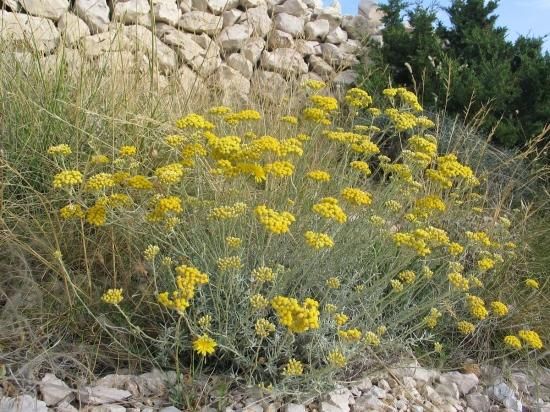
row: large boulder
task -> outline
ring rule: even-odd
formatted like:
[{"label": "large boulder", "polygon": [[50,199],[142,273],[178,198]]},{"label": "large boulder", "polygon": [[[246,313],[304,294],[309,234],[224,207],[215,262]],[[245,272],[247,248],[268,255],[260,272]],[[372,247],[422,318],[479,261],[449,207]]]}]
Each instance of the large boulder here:
[{"label": "large boulder", "polygon": [[358,64],[358,60],[356,56],[352,54],[345,52],[337,46],[329,43],[321,44],[322,55],[324,60],[333,67],[339,69],[344,69]]},{"label": "large boulder", "polygon": [[110,10],[105,0],[75,0],[75,6],[74,4],[75,13],[86,22],[93,34],[99,33],[107,31],[110,21],[109,16]]},{"label": "large boulder", "polygon": [[309,64],[311,68],[312,72],[317,74],[326,80],[334,73],[334,69],[319,56],[312,55],[309,59]]},{"label": "large boulder", "polygon": [[4,10],[0,10],[0,41],[4,44],[8,43],[12,47],[19,49],[30,49],[47,53],[53,50],[59,42],[60,38],[60,34],[52,21],[46,18],[30,16],[25,14],[8,12]]},{"label": "large boulder", "polygon": [[153,2],[153,11],[155,18],[156,22],[166,23],[171,25],[176,26],[181,16],[182,12],[175,0],[158,0],[155,2]]},{"label": "large boulder", "polygon": [[185,30],[189,32],[200,33],[205,33],[212,35],[220,31],[222,27],[223,21],[221,16],[216,16],[209,13],[198,11],[193,11],[183,14],[178,24]]},{"label": "large boulder", "polygon": [[264,69],[288,75],[294,75],[303,74],[308,72],[308,66],[304,61],[302,55],[293,49],[286,48],[275,49],[273,52],[263,51],[261,59],[261,65]]},{"label": "large boulder", "polygon": [[348,37],[347,33],[339,27],[336,27],[336,28],[327,34],[326,38],[326,42],[338,45],[339,44],[346,41]]},{"label": "large boulder", "polygon": [[178,88],[179,93],[181,93],[183,98],[189,98],[190,96],[194,96],[206,94],[206,88],[202,79],[191,69],[187,66],[183,64],[178,70],[174,78]]},{"label": "large boulder", "polygon": [[224,11],[228,11],[236,8],[239,4],[239,0],[207,0],[206,2],[209,10],[213,13],[217,15],[221,15]]},{"label": "large boulder", "polygon": [[92,35],[88,26],[82,19],[75,15],[69,12],[67,12],[61,16],[58,22],[58,29],[60,32],[63,39],[65,45],[70,46],[78,42],[81,38]]},{"label": "large boulder", "polygon": [[332,80],[334,84],[339,85],[346,87],[349,87],[355,84],[359,75],[353,70],[345,70],[340,72],[332,79]]},{"label": "large boulder", "polygon": [[271,31],[273,23],[271,19],[268,14],[267,7],[265,6],[259,6],[259,7],[247,9],[242,15],[239,22],[245,22],[252,28],[253,34],[259,37],[264,37]]},{"label": "large boulder", "polygon": [[281,13],[277,15],[273,20],[275,28],[282,31],[290,34],[294,37],[298,37],[303,34],[304,26],[304,19],[285,13]]},{"label": "large boulder", "polygon": [[192,11],[192,0],[180,0],[179,5],[179,7],[182,12],[182,13],[186,13]]},{"label": "large boulder", "polygon": [[368,24],[368,20],[363,16],[345,16],[342,18],[341,27],[348,33],[348,37],[352,39],[356,39],[360,40],[365,38],[369,35],[377,32],[378,28],[376,27],[372,27]]},{"label": "large boulder", "polygon": [[245,24],[235,24],[237,25],[230,26],[223,29],[218,39],[219,43],[221,47],[224,51],[239,51],[243,46],[245,41],[250,38],[252,32],[252,28]]},{"label": "large boulder", "polygon": [[87,56],[96,57],[108,52],[113,52],[130,51],[132,48],[132,43],[128,37],[121,31],[107,31],[109,32],[104,32],[82,38],[82,49]]},{"label": "large boulder", "polygon": [[315,41],[309,41],[301,39],[297,39],[294,44],[294,48],[300,53],[305,56],[316,55],[321,55],[320,43]]},{"label": "large boulder", "polygon": [[306,23],[304,27],[306,39],[311,40],[323,40],[329,32],[330,28],[329,21],[324,19],[320,19]]},{"label": "large boulder", "polygon": [[252,90],[253,90],[260,94],[265,98],[275,102],[280,102],[280,100],[285,94],[288,88],[288,84],[281,74],[269,71],[261,70],[256,70],[251,79]]},{"label": "large boulder", "polygon": [[243,13],[241,10],[235,9],[233,9],[228,11],[223,12],[222,16],[223,22],[223,28],[228,27],[238,22],[241,17]]},{"label": "large boulder", "polygon": [[294,41],[293,36],[285,32],[278,30],[274,30],[268,38],[267,44],[269,49],[288,48],[294,48]]},{"label": "large boulder", "polygon": [[244,8],[252,8],[262,6],[266,6],[266,0],[240,0],[240,5]]},{"label": "large boulder", "polygon": [[156,61],[161,72],[169,72],[174,71],[177,67],[177,56],[175,51],[165,44],[146,27],[137,25],[123,27],[124,33],[133,45],[133,50],[136,50],[147,55],[150,60]]},{"label": "large boulder", "polygon": [[137,24],[150,25],[150,5],[148,0],[129,0],[127,1],[117,1],[114,5],[113,16],[113,20],[122,22],[125,24]]},{"label": "large boulder", "polygon": [[252,63],[241,54],[239,53],[234,53],[226,58],[226,64],[230,67],[236,70],[243,76],[248,79],[250,79],[253,73],[253,67]]},{"label": "large boulder", "polygon": [[301,17],[305,16],[308,8],[306,4],[301,0],[286,0],[285,2],[279,5],[275,6],[274,10],[275,14],[284,13],[296,16],[297,17]]},{"label": "large boulder", "polygon": [[50,19],[57,21],[69,8],[69,0],[19,0],[22,6],[27,13],[33,15]]},{"label": "large boulder", "polygon": [[214,74],[214,79],[218,85],[222,87],[225,95],[230,94],[249,94],[250,90],[250,81],[246,78],[238,71],[232,68],[225,64],[222,64],[217,70]]},{"label": "large boulder", "polygon": [[241,52],[246,59],[250,61],[255,66],[259,60],[263,50],[264,50],[266,44],[264,40],[260,38],[250,38],[244,42]]}]

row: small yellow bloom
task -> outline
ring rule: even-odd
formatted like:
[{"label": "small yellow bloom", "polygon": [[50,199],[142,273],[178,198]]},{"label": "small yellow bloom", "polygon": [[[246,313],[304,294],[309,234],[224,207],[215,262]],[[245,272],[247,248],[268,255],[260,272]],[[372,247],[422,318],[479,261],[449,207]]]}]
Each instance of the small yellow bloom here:
[{"label": "small yellow bloom", "polygon": [[328,248],[332,248],[334,245],[334,241],[328,234],[310,231],[307,231],[304,235],[307,243],[309,246],[315,249]]},{"label": "small yellow bloom", "polygon": [[364,340],[367,345],[374,346],[379,346],[381,342],[380,337],[375,333],[371,331],[367,331],[364,336]]},{"label": "small yellow bloom", "polygon": [[332,277],[328,279],[327,278],[326,284],[329,288],[333,289],[337,289],[340,287],[341,283],[339,278],[337,277]]},{"label": "small yellow bloom", "polygon": [[255,327],[255,334],[261,338],[265,338],[267,337],[276,330],[276,326],[268,320],[264,318],[263,318],[256,320]]},{"label": "small yellow bloom", "polygon": [[492,312],[497,316],[501,316],[499,317],[506,316],[508,313],[508,306],[503,303],[499,301],[494,301],[490,304]]},{"label": "small yellow bloom", "polygon": [[102,296],[102,301],[108,304],[118,305],[123,299],[123,295],[122,294],[123,290],[119,288],[120,289],[108,289]]},{"label": "small yellow bloom", "polygon": [[520,339],[517,337],[513,335],[509,335],[504,337],[504,342],[505,344],[513,349],[518,350],[522,348],[522,344]]},{"label": "small yellow bloom", "polygon": [[119,155],[123,157],[128,157],[133,156],[137,153],[137,149],[135,146],[131,146],[129,145],[127,146],[123,146],[119,148]]},{"label": "small yellow bloom", "polygon": [[343,313],[338,313],[334,315],[334,319],[335,321],[338,326],[343,326],[348,320],[349,319],[348,316]]},{"label": "small yellow bloom", "polygon": [[456,324],[458,329],[461,334],[466,335],[472,334],[475,330],[475,325],[467,321],[460,321]]},{"label": "small yellow bloom", "polygon": [[257,310],[265,309],[269,304],[269,302],[267,298],[260,294],[255,294],[250,297],[250,303],[253,308]]},{"label": "small yellow bloom", "polygon": [[313,180],[321,182],[326,182],[330,181],[331,177],[330,173],[327,172],[322,170],[312,170],[306,174],[306,178],[307,177]]},{"label": "small yellow bloom", "polygon": [[520,330],[518,333],[519,337],[529,346],[535,349],[542,349],[543,345],[542,341],[537,333],[537,332],[530,330]]},{"label": "small yellow bloom", "polygon": [[525,285],[530,288],[535,289],[539,289],[539,283],[537,280],[530,278],[529,278],[525,280]]},{"label": "small yellow bloom", "polygon": [[346,366],[347,360],[343,353],[339,350],[335,349],[328,353],[327,359],[329,363],[331,366],[341,368]]},{"label": "small yellow bloom", "polygon": [[293,358],[288,361],[283,370],[283,375],[288,376],[299,376],[303,374],[303,370],[304,370],[302,362]]},{"label": "small yellow bloom", "polygon": [[53,188],[59,189],[65,187],[70,187],[82,183],[82,174],[77,170],[65,170],[55,175],[53,181]]},{"label": "small yellow bloom", "polygon": [[73,152],[72,151],[69,145],[65,144],[58,144],[60,145],[51,146],[47,149],[48,154],[65,156],[69,155]]},{"label": "small yellow bloom", "polygon": [[435,342],[434,345],[434,351],[437,353],[441,353],[443,350],[443,344],[442,344],[439,342]]},{"label": "small yellow bloom", "polygon": [[241,246],[242,242],[242,240],[241,239],[237,237],[228,236],[225,238],[225,242],[227,246],[233,248],[237,248]]},{"label": "small yellow bloom", "polygon": [[217,345],[214,339],[207,335],[208,334],[203,334],[195,339],[193,342],[193,349],[199,354],[204,357],[205,356],[213,354]]},{"label": "small yellow bloom", "polygon": [[210,328],[212,320],[212,316],[208,314],[202,316],[198,319],[197,323],[201,328],[206,329]]},{"label": "small yellow bloom", "polygon": [[143,254],[145,259],[150,262],[154,261],[155,257],[157,256],[160,251],[160,248],[156,245],[148,245]]}]

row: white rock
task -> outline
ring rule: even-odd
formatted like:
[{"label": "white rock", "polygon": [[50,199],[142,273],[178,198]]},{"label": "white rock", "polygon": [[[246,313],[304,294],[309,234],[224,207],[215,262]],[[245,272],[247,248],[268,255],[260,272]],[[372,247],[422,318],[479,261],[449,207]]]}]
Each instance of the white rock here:
[{"label": "white rock", "polygon": [[349,40],[342,42],[339,46],[340,50],[344,52],[345,53],[353,54],[357,52],[358,52],[361,47],[361,45],[359,41],[351,39],[347,39]]},{"label": "white rock", "polygon": [[342,69],[353,66],[358,63],[358,61],[355,55],[343,52],[340,48],[335,45],[328,43],[322,43],[321,45],[322,55],[326,62],[336,68]]},{"label": "white rock", "polygon": [[468,394],[479,383],[479,379],[476,375],[472,373],[468,374],[463,374],[456,371],[445,373],[440,376],[440,383],[445,384],[455,383],[457,386],[461,394],[464,395]]},{"label": "white rock", "polygon": [[273,23],[271,19],[268,14],[266,5],[253,8],[248,8],[242,15],[239,22],[246,22],[253,30],[253,35],[260,37],[264,37],[271,31]]},{"label": "white rock", "polygon": [[69,8],[69,4],[68,0],[19,0],[22,6],[25,10],[29,14],[50,19],[57,21]]},{"label": "white rock", "polygon": [[87,410],[87,412],[126,412],[127,410],[124,406],[118,405],[112,404],[114,405],[103,405],[95,406]]},{"label": "white rock", "polygon": [[385,399],[386,397],[386,390],[383,389],[377,386],[373,386],[369,389],[368,394],[376,397],[380,399]]},{"label": "white rock", "polygon": [[378,32],[378,27],[374,26],[370,26],[367,19],[363,16],[343,16],[341,24],[342,28],[348,33],[348,37],[353,39],[364,40],[370,35],[374,34]]},{"label": "white rock", "polygon": [[321,50],[319,42],[313,41],[308,41],[301,39],[297,39],[294,44],[294,48],[300,53],[305,56],[316,55],[321,55]]},{"label": "white rock", "polygon": [[323,19],[321,20],[317,20],[306,23],[304,27],[306,39],[313,40],[323,40],[329,32],[330,26],[328,20]]},{"label": "white rock", "polygon": [[275,16],[273,20],[275,28],[290,34],[294,37],[298,37],[303,34],[304,26],[304,20],[298,17],[284,13],[282,13]]},{"label": "white rock", "polygon": [[253,71],[253,67],[252,63],[241,54],[239,53],[232,53],[226,60],[226,64],[230,67],[236,70],[247,79],[251,78]]},{"label": "white rock", "polygon": [[333,68],[328,64],[321,58],[317,56],[310,56],[309,63],[312,71],[320,76],[325,79],[329,78],[334,72]]},{"label": "white rock", "polygon": [[19,1],[20,0],[3,0],[2,4],[3,4],[8,7],[13,12],[17,12],[21,10],[21,5]]},{"label": "white rock", "polygon": [[422,406],[418,405],[414,405],[412,406],[411,407],[411,412],[424,412],[424,408]]},{"label": "white rock", "polygon": [[367,394],[360,397],[356,399],[356,402],[354,406],[354,411],[380,411],[384,410],[385,404],[377,397],[371,394]]},{"label": "white rock", "polygon": [[267,44],[269,49],[288,48],[292,48],[294,45],[294,40],[292,36],[288,33],[278,30],[274,30],[268,38]]},{"label": "white rock", "polygon": [[205,33],[212,35],[220,31],[223,23],[221,16],[216,16],[209,13],[198,11],[193,11],[183,14],[179,22],[180,26],[187,31],[198,33]]},{"label": "white rock", "polygon": [[359,5],[359,15],[366,18],[369,26],[372,31],[377,31],[382,24],[382,20],[384,16],[384,14],[377,6],[375,1],[373,6],[372,4],[373,0],[361,0],[361,3]]},{"label": "white rock", "polygon": [[[130,397],[131,393],[129,391],[112,388],[108,388],[99,386],[93,387],[88,386],[78,391],[79,400],[84,403],[92,405],[98,405],[115,402],[119,402]],[[115,53],[120,56],[122,65],[123,64],[127,63],[128,55],[124,54],[122,53]],[[109,52],[102,56],[102,57],[110,54]]]},{"label": "white rock", "polygon": [[125,24],[132,24],[139,23],[144,24],[150,21],[150,5],[148,0],[128,0],[126,1],[117,1],[114,5],[113,16],[113,20],[122,22]]},{"label": "white rock", "polygon": [[156,22],[166,23],[171,25],[176,26],[182,14],[182,12],[180,8],[175,0],[158,0],[153,3],[153,11],[155,18]]},{"label": "white rock", "polygon": [[81,38],[91,35],[90,29],[86,23],[82,19],[75,15],[69,12],[67,12],[61,16],[58,22],[58,28],[61,33],[64,43],[69,46],[74,44],[78,42]]},{"label": "white rock", "polygon": [[350,408],[349,407],[350,399],[353,399],[353,396],[349,390],[345,388],[340,388],[332,391],[327,394],[328,401],[337,407],[341,411],[345,412],[349,412]]},{"label": "white rock", "polygon": [[0,412],[47,412],[48,410],[46,403],[35,398],[29,395],[24,395],[14,398],[8,397],[4,397],[0,398]]},{"label": "white rock", "polygon": [[40,390],[43,399],[47,406],[56,405],[67,397],[72,393],[72,389],[68,387],[68,385],[54,375],[50,373],[46,373],[42,379],[40,385]]},{"label": "white rock", "polygon": [[265,41],[260,38],[252,38],[247,40],[246,40],[241,50],[241,52],[246,59],[250,61],[255,66],[259,60],[262,53],[265,47]]},{"label": "white rock", "polygon": [[381,379],[377,382],[377,386],[382,389],[386,391],[390,391],[391,389],[391,387],[388,382],[384,379]]},{"label": "white rock", "polygon": [[260,70],[255,70],[251,79],[252,89],[266,99],[280,104],[281,100],[288,90],[288,82],[278,73],[258,69]]},{"label": "white rock", "polygon": [[372,9],[377,7],[377,0],[360,0],[358,7],[358,13],[366,17],[370,12]]},{"label": "white rock", "polygon": [[266,6],[267,5],[265,0],[240,0],[240,5],[245,8],[250,8],[262,6]]},{"label": "white rock", "polygon": [[317,16],[316,20],[326,20],[329,22],[330,30],[334,30],[335,28],[340,26],[342,20],[342,16],[338,13],[332,13],[329,11],[328,13],[326,9],[321,10],[316,12]]},{"label": "white rock", "polygon": [[373,386],[372,383],[371,379],[368,377],[364,377],[356,384],[357,388],[363,392],[365,392],[367,391]]},{"label": "white rock", "polygon": [[[326,402],[324,401],[322,402],[321,402],[319,410],[321,412],[343,412],[343,410],[338,407],[330,402]],[[347,411],[349,411],[349,405],[347,408]]]},{"label": "white rock", "polygon": [[186,13],[192,11],[192,0],[181,0],[179,4],[179,7],[182,12],[182,13]]},{"label": "white rock", "polygon": [[194,11],[198,11],[207,12],[208,10],[208,5],[207,0],[191,0],[191,10]]},{"label": "white rock", "polygon": [[240,50],[243,46],[246,40],[249,39],[252,33],[252,29],[248,25],[242,24],[238,24],[223,28],[218,38],[218,41],[221,47],[225,51],[236,51]]},{"label": "white rock", "polygon": [[421,393],[430,401],[434,404],[438,406],[442,405],[443,404],[443,400],[441,396],[433,387],[429,385],[426,385],[421,388]]},{"label": "white rock", "polygon": [[175,77],[175,81],[177,85],[178,90],[181,90],[181,92],[185,98],[195,95],[200,95],[205,93],[206,89],[203,80],[192,70],[186,65],[182,65],[178,70]]},{"label": "white rock", "polygon": [[263,51],[261,59],[261,66],[266,69],[272,71],[285,74],[302,74],[308,72],[308,68],[302,57],[303,56],[294,49],[284,48],[274,50],[273,52]]},{"label": "white rock", "polygon": [[296,16],[297,17],[303,17],[306,13],[307,9],[307,5],[303,1],[299,0],[285,0],[282,4],[275,6],[274,11],[275,14],[284,13]]},{"label": "white rock", "polygon": [[173,406],[169,406],[169,407],[162,408],[158,411],[161,412],[182,412],[181,410]]},{"label": "white rock", "polygon": [[56,406],[55,411],[56,412],[79,412],[78,409],[77,409],[69,403],[65,401],[62,402]]},{"label": "white rock", "polygon": [[460,391],[459,393],[458,387],[455,382],[451,382],[447,383],[444,383],[436,384],[435,389],[437,393],[443,397],[448,397],[454,399],[459,399],[460,395]]},{"label": "white rock", "polygon": [[84,53],[88,56],[98,56],[106,52],[127,51],[131,49],[132,45],[130,41],[122,31],[109,31],[82,38],[82,46]]},{"label": "white rock", "polygon": [[478,393],[471,393],[466,396],[467,405],[475,411],[485,411],[489,410],[491,404],[488,396],[484,394]]},{"label": "white rock", "polygon": [[220,47],[217,44],[211,37],[204,33],[197,35],[192,34],[191,37],[196,43],[204,49],[209,51],[212,55],[219,55],[221,51]]},{"label": "white rock", "polygon": [[304,405],[298,404],[290,403],[284,406],[284,412],[306,412],[306,408]]},{"label": "white rock", "polygon": [[145,27],[137,25],[125,26],[123,32],[133,45],[132,49],[143,52],[152,60],[157,60],[160,72],[169,72],[175,70],[177,67],[177,56],[175,51],[165,44],[148,29]]},{"label": "white rock", "polygon": [[99,33],[108,30],[109,22],[110,22],[109,17],[110,10],[105,0],[75,0],[75,13],[87,23],[92,33]]},{"label": "white rock", "polygon": [[521,412],[523,406],[521,401],[517,399],[516,395],[510,387],[506,383],[502,382],[498,384],[487,387],[487,393],[490,398],[498,401],[502,403],[505,407],[510,409],[515,412]]},{"label": "white rock", "polygon": [[334,44],[339,44],[346,41],[348,37],[347,33],[339,27],[338,27],[333,30],[327,34],[326,39],[327,42]]},{"label": "white rock", "polygon": [[5,45],[13,40],[16,50],[20,45],[25,48],[30,48],[42,52],[49,52],[55,48],[59,42],[60,34],[52,21],[46,18],[30,16],[22,13],[13,13],[0,10],[0,41]]},{"label": "white rock", "polygon": [[223,26],[224,28],[232,25],[236,23],[240,18],[243,13],[243,12],[237,9],[235,9],[224,12],[222,16],[223,20]]},{"label": "white rock", "polygon": [[224,11],[228,11],[236,8],[239,4],[239,0],[207,0],[207,5],[209,10],[213,13],[217,15],[221,15]]}]

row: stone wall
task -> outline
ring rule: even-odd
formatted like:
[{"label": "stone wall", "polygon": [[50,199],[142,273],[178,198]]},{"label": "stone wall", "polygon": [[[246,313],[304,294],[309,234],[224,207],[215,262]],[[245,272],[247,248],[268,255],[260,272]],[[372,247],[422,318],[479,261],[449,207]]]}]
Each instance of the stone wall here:
[{"label": "stone wall", "polygon": [[175,76],[194,81],[213,79],[223,86],[226,93],[248,94],[253,80],[275,87],[289,77],[304,77],[351,85],[357,76],[352,67],[357,64],[361,41],[368,36],[378,38],[381,15],[374,0],[362,0],[357,16],[342,16],[338,2],[326,8],[317,0],[123,0],[109,2],[105,0],[74,0],[74,5],[67,0],[3,0],[0,18],[0,36],[3,52],[32,51],[41,55],[46,65],[59,61],[59,55],[73,67],[85,61],[105,63],[110,71],[148,70],[153,67],[160,78]]}]

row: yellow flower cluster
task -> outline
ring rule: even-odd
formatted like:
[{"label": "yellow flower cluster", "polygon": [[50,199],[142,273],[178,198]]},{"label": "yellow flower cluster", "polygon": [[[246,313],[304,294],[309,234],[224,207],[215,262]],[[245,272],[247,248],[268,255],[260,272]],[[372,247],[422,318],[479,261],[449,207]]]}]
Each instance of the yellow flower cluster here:
[{"label": "yellow flower cluster", "polygon": [[376,154],[380,152],[380,148],[367,137],[363,137],[362,139],[356,142],[351,144],[351,149],[355,152],[359,153],[365,156],[370,156]]},{"label": "yellow flower cluster", "polygon": [[198,319],[197,324],[203,329],[207,329],[211,327],[212,320],[212,316],[208,314],[202,316]]},{"label": "yellow flower cluster", "polygon": [[364,336],[364,340],[367,345],[374,346],[379,346],[381,342],[381,340],[379,336],[375,333],[371,331],[367,331]]},{"label": "yellow flower cluster", "polygon": [[203,116],[193,113],[191,113],[181,118],[176,121],[176,127],[183,129],[190,128],[206,130],[211,130],[215,128],[214,124],[206,120]]},{"label": "yellow flower cluster", "polygon": [[178,288],[181,293],[181,296],[187,299],[191,299],[194,295],[195,291],[197,285],[207,284],[209,280],[207,274],[201,272],[196,268],[192,266],[185,265],[181,265],[176,268],[176,284]]},{"label": "yellow flower cluster", "polygon": [[255,334],[261,338],[267,338],[271,333],[275,332],[276,328],[276,326],[268,320],[264,318],[263,318],[256,320],[255,327]]},{"label": "yellow flower cluster", "polygon": [[239,269],[243,267],[243,265],[239,256],[230,256],[228,257],[224,257],[218,258],[217,263],[218,269],[221,271],[228,271],[234,269],[238,270]]},{"label": "yellow flower cluster", "polygon": [[137,151],[137,149],[135,146],[131,145],[128,145],[120,147],[118,152],[120,156],[125,157],[130,157],[136,155]]},{"label": "yellow flower cluster", "polygon": [[300,361],[292,358],[288,362],[285,366],[283,370],[283,375],[288,376],[299,376],[303,374],[303,369],[304,371],[303,365]]},{"label": "yellow flower cluster", "polygon": [[50,146],[47,151],[48,154],[65,156],[69,155],[73,152],[72,151],[69,145],[65,144],[58,144],[60,145]]},{"label": "yellow flower cluster", "polygon": [[53,181],[53,188],[59,189],[65,187],[70,187],[82,183],[83,178],[81,173],[77,170],[65,170],[55,175]]},{"label": "yellow flower cluster", "polygon": [[102,296],[102,301],[108,304],[118,305],[123,299],[123,293],[122,295],[123,290],[120,288],[116,288],[114,289],[108,289]]},{"label": "yellow flower cluster", "polygon": [[461,291],[468,291],[470,286],[469,285],[469,280],[462,275],[461,273],[456,272],[452,272],[448,274],[448,279],[449,281],[453,286]]},{"label": "yellow flower cluster", "polygon": [[417,233],[411,232],[413,233],[403,232],[398,232],[393,234],[392,238],[394,242],[397,246],[401,246],[409,248],[413,250],[420,256],[425,256],[431,253],[431,251],[423,237],[419,237]]},{"label": "yellow flower cluster", "polygon": [[401,112],[397,109],[393,108],[387,108],[384,112],[392,122],[395,128],[398,132],[403,132],[414,128],[417,124],[417,119],[415,115],[411,113],[405,112]]},{"label": "yellow flower cluster", "polygon": [[137,175],[129,177],[124,182],[130,187],[134,189],[143,190],[149,190],[153,188],[153,185],[146,177],[142,175]]},{"label": "yellow flower cluster", "polygon": [[373,100],[371,96],[365,91],[361,89],[357,88],[350,88],[346,94],[345,99],[347,103],[351,106],[359,109],[366,108],[372,104]]},{"label": "yellow flower cluster", "polygon": [[155,258],[160,252],[160,250],[159,246],[155,245],[148,245],[143,254],[146,261],[152,262]]},{"label": "yellow flower cluster", "polygon": [[335,98],[330,96],[315,95],[310,96],[310,100],[316,108],[320,109],[327,112],[338,110],[338,102]]},{"label": "yellow flower cluster", "polygon": [[339,205],[337,199],[332,197],[326,197],[321,199],[319,203],[313,205],[312,210],[316,213],[328,219],[334,220],[339,223],[344,224],[347,220],[347,216],[343,210]]},{"label": "yellow flower cluster", "polygon": [[415,201],[415,208],[413,213],[418,216],[425,217],[429,216],[433,211],[442,212],[446,211],[446,206],[444,201],[439,196],[435,195],[429,195],[424,197],[420,198]]},{"label": "yellow flower cluster", "polygon": [[478,268],[482,271],[484,272],[489,270],[493,268],[495,265],[495,260],[492,259],[487,257],[485,257],[477,261]]},{"label": "yellow flower cluster", "polygon": [[370,205],[372,202],[372,198],[371,194],[360,189],[351,187],[347,187],[341,190],[341,196],[349,202],[356,205]]},{"label": "yellow flower cluster", "polygon": [[311,179],[317,181],[324,182],[326,182],[330,181],[331,177],[330,173],[327,172],[322,170],[313,170],[309,172],[308,172],[306,176]]},{"label": "yellow flower cluster", "polygon": [[238,237],[228,236],[225,238],[225,242],[228,247],[233,248],[237,248],[241,246],[242,242],[242,240]]},{"label": "yellow flower cluster", "polygon": [[442,315],[440,311],[436,308],[431,308],[429,315],[428,314],[425,318],[424,316],[424,321],[426,324],[426,326],[432,329],[437,325],[438,321],[441,317]]},{"label": "yellow flower cluster", "polygon": [[340,350],[336,349],[335,349],[328,353],[327,359],[330,365],[334,367],[341,368],[346,366],[347,362],[347,360],[345,356]]},{"label": "yellow flower cluster", "polygon": [[287,161],[278,161],[270,163],[265,165],[265,171],[269,174],[279,177],[287,177],[292,175],[294,171],[294,166],[291,162]]},{"label": "yellow flower cluster", "polygon": [[278,212],[274,210],[269,208],[265,205],[260,205],[255,208],[255,213],[257,218],[264,227],[269,231],[275,234],[282,234],[287,233],[290,229],[290,225],[295,221],[295,217],[291,213],[287,212]]},{"label": "yellow flower cluster", "polygon": [[501,316],[499,317],[506,316],[508,313],[508,309],[507,305],[499,301],[494,301],[490,304],[492,312],[497,316]]},{"label": "yellow flower cluster", "polygon": [[224,116],[224,120],[231,125],[235,125],[243,121],[256,121],[261,119],[261,114],[257,111],[248,109],[237,112],[228,114]]},{"label": "yellow flower cluster", "polygon": [[312,90],[320,90],[326,87],[326,83],[322,81],[311,79],[308,80],[304,82],[304,86]]},{"label": "yellow flower cluster", "polygon": [[159,222],[166,219],[171,215],[175,215],[180,214],[183,210],[182,204],[182,200],[175,196],[169,196],[165,197],[160,197],[155,200],[153,209],[147,216],[147,220],[151,222]]},{"label": "yellow flower cluster", "polygon": [[211,114],[217,115],[221,115],[226,114],[231,112],[231,110],[229,107],[225,106],[216,106],[211,108],[210,108],[208,112]]},{"label": "yellow flower cluster", "polygon": [[178,183],[183,176],[183,165],[179,163],[173,163],[157,168],[155,171],[155,175],[161,183],[166,185]]},{"label": "yellow flower cluster", "polygon": [[476,296],[472,295],[467,295],[466,299],[468,304],[471,315],[476,318],[482,320],[486,318],[489,314],[482,299]]},{"label": "yellow flower cluster", "polygon": [[60,212],[60,217],[67,220],[67,219],[76,218],[83,218],[85,214],[81,206],[77,204],[68,204],[60,209],[59,214]]},{"label": "yellow flower cluster", "polygon": [[448,154],[448,155],[437,157],[437,171],[439,171],[443,177],[447,179],[451,179],[459,177],[463,178],[469,184],[476,187],[479,183],[478,179],[475,176],[471,168],[460,163],[457,158],[455,154]]},{"label": "yellow flower cluster", "polygon": [[250,297],[250,304],[254,310],[260,310],[264,309],[269,306],[269,301],[263,295],[259,294],[255,294]]},{"label": "yellow flower cluster", "polygon": [[337,289],[340,288],[341,284],[341,282],[339,278],[337,277],[331,277],[326,280],[326,284],[329,288],[333,289]]},{"label": "yellow flower cluster", "polygon": [[401,281],[397,279],[393,279],[389,281],[393,291],[399,293],[403,291],[404,289],[404,287]]},{"label": "yellow flower cluster", "polygon": [[343,326],[349,319],[349,317],[343,313],[337,313],[335,314],[334,315],[334,319],[337,325],[339,326]]},{"label": "yellow flower cluster", "polygon": [[351,328],[353,329],[343,330],[339,330],[338,332],[338,336],[344,340],[352,342],[357,342],[361,339],[362,335],[362,333],[359,329],[355,328]]},{"label": "yellow flower cluster", "polygon": [[368,163],[364,161],[352,161],[350,164],[351,167],[356,170],[362,173],[366,176],[370,176],[372,173]]},{"label": "yellow flower cluster", "polygon": [[277,296],[272,299],[271,304],[277,315],[282,325],[286,327],[291,331],[296,333],[300,333],[319,328],[319,304],[317,301],[310,298],[305,299],[302,305],[294,298],[290,298],[282,296]]},{"label": "yellow flower cluster", "polygon": [[513,349],[518,350],[522,348],[522,344],[520,339],[517,337],[513,335],[507,335],[509,336],[505,336],[504,341],[505,344]]},{"label": "yellow flower cluster", "polygon": [[328,234],[310,231],[308,231],[304,234],[307,244],[311,247],[315,249],[330,248],[334,246],[334,241]]},{"label": "yellow flower cluster", "polygon": [[538,281],[534,279],[529,278],[525,280],[525,285],[530,288],[535,289],[539,289],[539,283]]},{"label": "yellow flower cluster", "polygon": [[327,126],[331,124],[331,120],[329,118],[327,113],[323,110],[315,107],[310,107],[312,108],[307,108],[303,110],[303,115],[305,119],[317,123]]},{"label": "yellow flower cluster", "polygon": [[534,331],[530,330],[521,330],[518,332],[518,336],[524,341],[526,345],[538,350],[542,349],[543,348],[543,344],[541,339],[539,335]]},{"label": "yellow flower cluster", "polygon": [[107,188],[113,187],[115,184],[112,174],[108,173],[99,173],[94,175],[87,179],[86,184],[86,190],[91,191],[95,191],[104,190]]},{"label": "yellow flower cluster", "polygon": [[100,203],[96,203],[95,205],[89,208],[86,212],[86,221],[90,224],[96,226],[101,226],[105,225],[106,221],[106,214],[107,212],[104,204]]},{"label": "yellow flower cluster", "polygon": [[411,284],[415,281],[416,277],[416,275],[414,271],[410,270],[406,270],[399,273],[398,276],[401,282],[405,284]]},{"label": "yellow flower cluster", "polygon": [[456,324],[458,329],[461,334],[466,335],[472,334],[475,330],[475,325],[467,321],[460,321]]},{"label": "yellow flower cluster", "polygon": [[94,165],[106,164],[109,163],[110,160],[108,156],[100,154],[96,154],[98,155],[92,155],[90,159],[90,163]]},{"label": "yellow flower cluster", "polygon": [[422,107],[419,103],[417,97],[414,93],[409,91],[402,87],[397,88],[388,88],[383,90],[383,95],[392,98],[396,97],[400,97],[404,103],[413,109],[417,111],[422,111]]},{"label": "yellow flower cluster", "polygon": [[209,219],[223,220],[235,218],[243,214],[247,209],[247,204],[240,202],[238,202],[230,206],[228,205],[212,208],[209,213]]},{"label": "yellow flower cluster", "polygon": [[297,125],[298,123],[298,119],[294,116],[287,115],[289,116],[284,116],[280,117],[280,120],[283,122],[293,125]]},{"label": "yellow flower cluster", "polygon": [[262,267],[255,268],[252,272],[252,278],[254,281],[263,282],[272,282],[274,281],[276,276],[276,272],[274,272],[272,268],[264,266],[260,266]]}]

